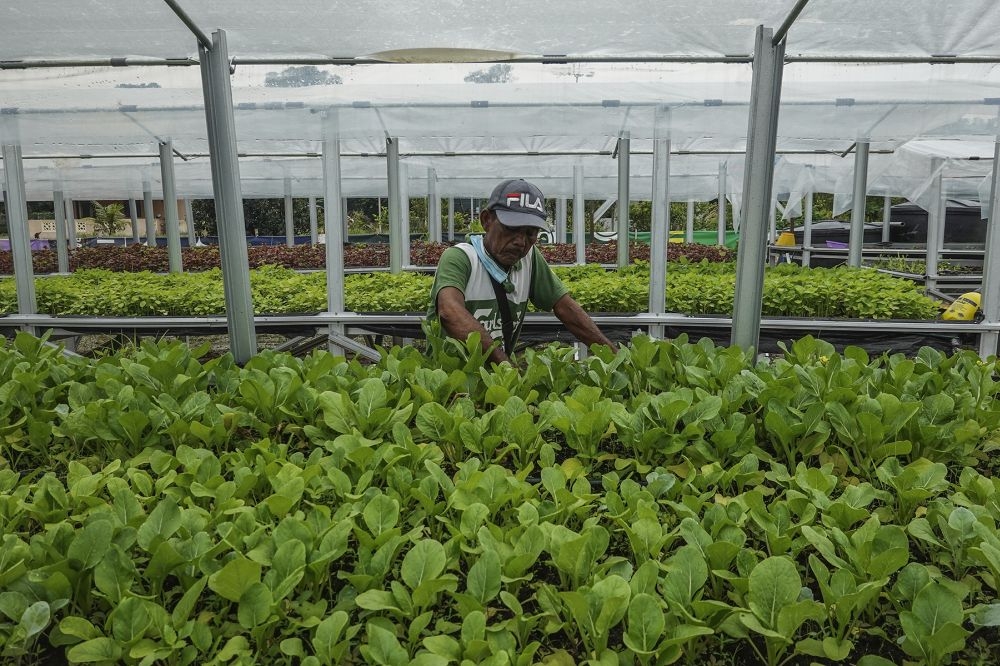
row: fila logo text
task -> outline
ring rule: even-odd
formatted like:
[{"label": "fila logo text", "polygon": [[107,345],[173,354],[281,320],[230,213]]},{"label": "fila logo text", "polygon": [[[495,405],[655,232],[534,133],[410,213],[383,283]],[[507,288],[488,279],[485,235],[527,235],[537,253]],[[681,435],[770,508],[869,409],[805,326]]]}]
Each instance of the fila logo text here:
[{"label": "fila logo text", "polygon": [[527,193],[511,193],[506,195],[506,204],[508,208],[515,206],[519,206],[523,208],[530,208],[543,213],[545,212],[541,197],[536,197],[532,199],[531,195]]}]

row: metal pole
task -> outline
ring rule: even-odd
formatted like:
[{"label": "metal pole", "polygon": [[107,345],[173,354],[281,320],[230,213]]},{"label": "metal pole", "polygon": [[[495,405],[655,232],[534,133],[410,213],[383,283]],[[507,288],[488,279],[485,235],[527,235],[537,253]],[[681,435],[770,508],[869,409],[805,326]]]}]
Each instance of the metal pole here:
[{"label": "metal pole", "polygon": [[891,227],[891,196],[884,196],[883,207],[883,216],[882,235],[881,237],[882,243],[890,243]]},{"label": "metal pole", "polygon": [[[328,303],[327,308],[331,313],[340,314],[344,312],[344,240],[342,210],[340,206],[325,206],[326,243],[325,250]],[[340,154],[340,142],[335,132],[336,115],[328,119],[331,129],[323,143],[324,202],[336,202],[341,200],[342,196]],[[331,353],[344,354],[343,349],[332,342],[332,336],[344,335],[344,324],[332,324],[329,329],[330,340],[327,345]]]},{"label": "metal pole", "polygon": [[811,261],[812,233],[813,209],[813,205],[814,195],[811,190],[806,193],[803,228],[802,257],[802,265],[809,268]]},{"label": "metal pole", "polygon": [[[4,144],[1,149],[4,164],[5,198],[9,238],[10,238],[17,301],[19,314],[38,314],[28,225],[27,205],[21,146]],[[34,334],[34,327],[24,327],[27,332]]]},{"label": "metal pole", "polygon": [[564,197],[558,197],[556,200],[555,238],[555,243],[567,243],[567,199]]},{"label": "metal pole", "polygon": [[582,165],[574,165],[573,170],[574,193],[573,214],[573,233],[576,249],[576,265],[582,265],[586,263],[586,243],[584,189],[584,177]]},{"label": "metal pole", "polygon": [[74,210],[74,206],[72,198],[66,198],[65,202],[66,224],[68,244],[70,249],[76,249],[78,244],[77,237],[76,223]]},{"label": "metal pole", "polygon": [[441,226],[441,200],[438,191],[438,186],[436,172],[434,169],[428,169],[427,177],[428,179],[428,200],[427,213],[428,237],[430,242],[439,243],[442,241]]},{"label": "metal pole", "polygon": [[455,238],[455,202],[453,197],[449,197],[447,200],[448,212],[448,217],[447,221],[448,229],[448,242],[454,242]]},{"label": "metal pole", "polygon": [[772,195],[771,202],[770,201],[768,220],[769,218],[768,227],[768,243],[774,243],[777,237],[776,218],[777,199],[776,195]]},{"label": "metal pole", "polygon": [[389,222],[390,272],[395,274],[401,272],[403,264],[403,236],[402,217],[400,209],[400,178],[399,145],[398,139],[392,138],[386,138],[386,153],[388,192]]},{"label": "metal pole", "polygon": [[139,229],[138,226],[138,218],[137,201],[135,197],[130,197],[129,201],[132,239],[134,244],[138,244],[141,242]]},{"label": "metal pole", "polygon": [[[983,280],[981,298],[981,310],[984,317],[984,323],[991,324],[1000,322],[1000,165],[1000,138],[995,143],[990,199],[990,209],[984,253]],[[979,354],[984,359],[998,354],[998,341],[1000,341],[1000,333],[993,331],[980,334]]]},{"label": "metal pole", "polygon": [[717,237],[717,245],[725,245],[727,221],[727,166],[726,162],[720,162],[719,166],[718,185],[719,189],[718,198],[718,214]]},{"label": "metal pole", "polygon": [[283,205],[285,228],[286,247],[292,247],[295,245],[293,204],[291,189],[291,179],[287,177],[284,180],[284,200]]},{"label": "metal pole", "polygon": [[65,204],[62,190],[57,190],[53,192],[54,211],[54,219],[56,230],[57,268],[59,273],[68,273],[69,269]]},{"label": "metal pole", "polygon": [[932,173],[936,173],[929,189],[930,206],[928,210],[928,216],[926,250],[925,285],[928,290],[936,289],[937,285],[940,251],[942,246],[943,230],[945,214],[945,200],[943,188],[943,179],[941,171],[942,158],[932,158],[931,163]]},{"label": "metal pole", "polygon": [[194,247],[197,243],[192,201],[190,198],[184,198],[183,203],[185,212],[186,230],[188,241],[188,247]]},{"label": "metal pole", "polygon": [[694,243],[694,222],[695,204],[694,200],[689,199],[687,202],[686,221],[685,232],[685,242],[690,243]]},{"label": "metal pole", "polygon": [[741,217],[740,240],[738,248],[736,286],[734,301],[732,343],[749,351],[758,348],[766,248],[767,216],[771,198],[774,170],[774,158],[784,52],[784,41],[777,45],[771,44],[772,30],[759,25],[756,33],[748,130],[747,153],[745,163]]},{"label": "metal pole", "polygon": [[315,196],[310,196],[308,201],[310,228],[310,241],[313,246],[318,245],[318,222],[317,201]]},{"label": "metal pole", "polygon": [[256,353],[257,349],[249,275],[247,242],[240,184],[240,173],[237,152],[226,31],[220,30],[213,33],[213,46],[210,51],[202,44],[199,49],[215,200],[227,318],[231,351],[237,363],[245,363]]},{"label": "metal pole", "polygon": [[629,264],[629,206],[630,196],[629,189],[630,167],[630,135],[629,131],[623,131],[618,141],[618,195],[617,218],[617,264],[620,269]]},{"label": "metal pole", "polygon": [[858,141],[856,147],[852,210],[849,241],[848,266],[857,268],[861,266],[864,240],[864,229],[866,213],[867,185],[869,146],[869,141]]},{"label": "metal pole", "polygon": [[407,164],[400,162],[399,167],[399,206],[401,222],[400,223],[402,231],[401,238],[402,242],[401,249],[402,252],[403,266],[411,266],[411,256],[412,258],[410,245],[411,241],[410,210],[410,206],[408,174]]},{"label": "metal pole", "polygon": [[152,247],[156,247],[156,230],[151,187],[150,183],[146,180],[143,184],[144,217],[146,232],[146,245]]},{"label": "metal pole", "polygon": [[181,273],[183,270],[181,252],[181,248],[174,169],[172,141],[168,140],[160,143],[160,154],[161,178],[163,193],[164,218],[166,227],[168,254],[168,265],[170,273]]},{"label": "metal pole", "polygon": [[[654,155],[652,179],[652,208],[650,250],[650,272],[649,313],[660,314],[665,313],[665,300],[667,257],[667,247],[669,232],[669,165],[670,139],[655,139],[654,144]],[[651,336],[658,339],[664,337],[664,327],[660,325],[650,327]]]}]

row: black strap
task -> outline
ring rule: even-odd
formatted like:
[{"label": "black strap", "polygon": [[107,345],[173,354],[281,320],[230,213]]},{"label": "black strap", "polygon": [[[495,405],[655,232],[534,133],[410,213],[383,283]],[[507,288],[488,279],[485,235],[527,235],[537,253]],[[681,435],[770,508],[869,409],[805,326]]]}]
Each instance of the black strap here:
[{"label": "black strap", "polygon": [[491,276],[489,278],[494,290],[501,319],[505,353],[509,356],[514,352],[514,340],[513,319],[508,298],[502,285]]}]

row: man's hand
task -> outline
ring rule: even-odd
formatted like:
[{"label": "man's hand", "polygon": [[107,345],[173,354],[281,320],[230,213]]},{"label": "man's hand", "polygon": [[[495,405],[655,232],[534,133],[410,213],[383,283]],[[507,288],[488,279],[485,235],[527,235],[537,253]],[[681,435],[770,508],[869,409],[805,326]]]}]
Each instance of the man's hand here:
[{"label": "man's hand", "polygon": [[[480,341],[485,352],[495,343],[492,338],[480,322],[471,315],[466,308],[464,295],[458,288],[448,286],[441,289],[437,297],[436,309],[443,329],[450,337],[460,340],[465,341],[472,332],[480,333]],[[490,353],[489,360],[498,364],[510,360],[500,344]]]},{"label": "man's hand", "polygon": [[613,352],[618,353],[618,346],[603,334],[592,319],[568,293],[557,301],[553,307],[553,312],[556,316],[577,339],[589,346],[596,343],[608,346]]}]

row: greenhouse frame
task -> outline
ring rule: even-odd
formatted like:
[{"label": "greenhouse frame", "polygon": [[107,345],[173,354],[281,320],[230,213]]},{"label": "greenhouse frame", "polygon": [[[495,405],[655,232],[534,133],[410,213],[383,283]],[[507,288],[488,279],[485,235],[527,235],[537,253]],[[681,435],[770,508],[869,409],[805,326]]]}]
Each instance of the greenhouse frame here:
[{"label": "greenhouse frame", "polygon": [[[4,187],[17,285],[18,313],[6,321],[36,331],[54,326],[53,318],[36,314],[25,203],[52,200],[59,217],[67,200],[215,198],[231,351],[242,362],[257,352],[242,207],[243,197],[389,198],[391,271],[406,270],[407,209],[399,202],[428,193],[432,200],[483,196],[503,177],[526,177],[560,202],[555,234],[565,240],[567,199],[575,201],[574,229],[582,225],[583,199],[653,201],[652,247],[666,244],[668,201],[730,200],[740,237],[734,317],[707,323],[732,327],[732,343],[751,349],[758,344],[764,268],[779,193],[788,216],[816,192],[833,192],[838,213],[866,196],[905,197],[928,210],[928,266],[940,248],[947,198],[979,198],[985,215],[996,208],[1000,125],[999,8],[988,0],[953,3],[895,0],[844,5],[822,0],[724,0],[709,2],[643,0],[613,9],[590,0],[545,6],[529,3],[330,3],[308,0],[277,6],[257,0],[184,1],[40,0],[11,6],[0,29],[0,133]],[[978,332],[982,357],[996,353],[1000,331],[1000,233],[990,214],[983,266],[983,321],[977,323],[799,322],[803,330],[843,328]],[[238,73],[257,68],[300,65],[368,67],[379,64],[413,71],[413,84],[363,84],[286,88],[239,84]],[[607,68],[609,81],[424,84],[419,68],[443,63],[507,63],[541,72],[583,64]],[[366,317],[345,311],[343,299],[343,214],[337,206],[327,209],[328,311],[308,319],[329,328],[333,347],[354,346],[344,332]],[[663,330],[664,324],[693,319],[664,311],[665,255],[652,252],[649,311],[604,322]],[[200,85],[142,86],[167,69],[200,74]],[[861,265],[863,207],[853,208],[848,264]],[[172,266],[179,265],[180,239],[176,206],[167,205],[165,219]],[[112,80],[124,71],[141,83],[121,88],[84,85],[103,72]],[[628,236],[628,206],[617,207],[618,237]],[[659,76],[635,80],[635,67],[656,70]],[[70,240],[60,222],[60,258]],[[627,264],[627,244],[621,243],[618,264]],[[583,261],[582,235],[577,235],[577,261]]]}]

